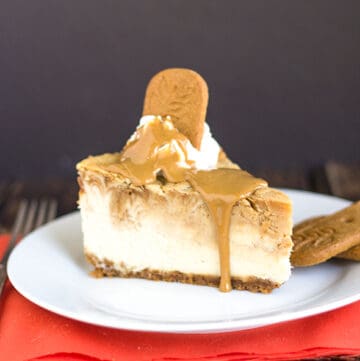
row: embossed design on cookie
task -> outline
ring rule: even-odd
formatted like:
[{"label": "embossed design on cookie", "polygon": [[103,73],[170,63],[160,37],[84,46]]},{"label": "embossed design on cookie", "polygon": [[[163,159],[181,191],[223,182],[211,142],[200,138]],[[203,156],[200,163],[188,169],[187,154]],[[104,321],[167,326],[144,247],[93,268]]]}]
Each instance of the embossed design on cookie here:
[{"label": "embossed design on cookie", "polygon": [[143,115],[154,115],[169,116],[177,129],[190,139],[193,145],[199,150],[203,134],[208,100],[208,89],[205,81],[200,75],[193,71],[188,69],[167,69],[155,75],[150,81],[146,91],[144,104]]},{"label": "embossed design on cookie", "polygon": [[173,121],[175,121],[186,116],[189,111],[190,107],[189,106],[193,100],[195,91],[194,87],[187,84],[176,84],[172,82],[171,83],[167,77],[162,77],[157,92],[154,92],[152,99],[152,104],[155,99],[161,103],[161,108],[163,109],[163,113],[158,115],[166,116],[170,116]]},{"label": "embossed design on cookie", "polygon": [[295,234],[293,238],[295,245],[294,250],[299,248],[308,246],[310,244],[315,247],[320,247],[332,242],[334,234],[337,233],[335,229],[331,227],[322,227],[322,228],[306,230],[305,232]]},{"label": "embossed design on cookie", "polygon": [[[302,222],[294,227],[293,237],[294,247],[291,256],[291,263],[295,266],[308,266],[320,263],[341,254],[341,257],[347,258],[360,259],[360,249],[358,248],[360,244],[360,202],[357,202],[331,215],[318,217],[306,220]],[[352,251],[347,252],[345,251],[352,249]]]}]

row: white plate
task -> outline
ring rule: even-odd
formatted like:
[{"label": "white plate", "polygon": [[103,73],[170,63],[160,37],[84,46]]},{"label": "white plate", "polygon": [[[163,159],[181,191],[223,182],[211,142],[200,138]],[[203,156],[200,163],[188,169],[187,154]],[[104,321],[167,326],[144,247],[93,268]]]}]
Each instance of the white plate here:
[{"label": "white plate", "polygon": [[[318,266],[301,269],[294,269],[290,280],[280,288],[267,295],[235,291],[226,294],[219,292],[216,288],[134,279],[109,278],[95,279],[89,276],[90,269],[83,257],[79,213],[75,212],[50,223],[29,235],[16,247],[9,260],[8,271],[10,279],[15,288],[29,300],[44,308],[64,316],[89,323],[121,329],[152,331],[192,333],[215,332],[247,329],[295,319],[324,312],[350,303],[360,299],[360,264],[347,261],[335,260]],[[332,212],[347,206],[349,202],[341,199],[302,191],[285,190],[293,201],[295,222],[311,216]]]}]

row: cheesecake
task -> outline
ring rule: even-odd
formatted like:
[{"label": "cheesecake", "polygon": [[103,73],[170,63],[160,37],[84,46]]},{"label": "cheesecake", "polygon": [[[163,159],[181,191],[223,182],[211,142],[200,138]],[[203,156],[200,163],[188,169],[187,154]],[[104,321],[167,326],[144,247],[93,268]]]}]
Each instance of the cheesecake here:
[{"label": "cheesecake", "polygon": [[[191,127],[196,127],[195,120],[205,115],[202,110],[194,115],[186,108],[190,122],[186,123],[175,109],[202,103],[207,106],[206,96],[183,102],[184,96],[177,94],[178,108],[168,110],[170,100],[164,105],[155,105],[154,115],[145,110],[134,133],[120,152],[88,157],[77,164],[79,187],[79,204],[83,235],[84,254],[94,268],[92,274],[98,277],[108,276],[113,277],[138,278],[160,281],[173,281],[197,285],[214,286],[225,292],[232,289],[268,293],[280,286],[290,277],[291,269],[290,263],[292,220],[292,206],[289,197],[278,190],[269,187],[266,181],[253,176],[231,161],[213,137],[204,118],[201,127],[192,132],[197,136],[192,139]],[[186,69],[172,69],[164,71],[168,86],[173,82],[178,85],[181,81],[174,74],[174,70],[184,77],[199,75]],[[179,92],[177,85],[175,91]]]}]

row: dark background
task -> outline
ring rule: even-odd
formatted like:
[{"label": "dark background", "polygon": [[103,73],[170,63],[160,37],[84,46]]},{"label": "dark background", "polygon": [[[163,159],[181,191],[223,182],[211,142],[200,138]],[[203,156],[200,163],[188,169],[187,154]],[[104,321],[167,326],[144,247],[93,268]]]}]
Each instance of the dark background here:
[{"label": "dark background", "polygon": [[312,168],[329,159],[356,163],[360,158],[360,1],[173,1],[169,0],[127,1],[84,0],[72,1],[20,1],[0,0],[0,178],[73,175],[75,163],[86,155],[120,150],[136,126],[141,114],[144,91],[149,78],[161,69],[169,67],[188,67],[200,72],[207,81],[210,89],[210,101],[207,118],[214,135],[233,159],[249,170],[264,168]]}]

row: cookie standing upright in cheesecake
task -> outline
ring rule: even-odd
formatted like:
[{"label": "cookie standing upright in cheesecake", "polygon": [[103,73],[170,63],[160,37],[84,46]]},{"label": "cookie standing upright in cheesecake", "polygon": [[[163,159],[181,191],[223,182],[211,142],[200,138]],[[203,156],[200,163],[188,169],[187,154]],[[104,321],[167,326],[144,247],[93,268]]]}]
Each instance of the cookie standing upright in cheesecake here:
[{"label": "cookie standing upright in cheesecake", "polygon": [[208,88],[204,79],[197,73],[188,69],[167,69],[158,73],[152,78],[147,87],[144,101],[143,116],[150,115],[171,116],[171,121],[178,130],[187,137],[196,149],[200,149],[201,144],[203,137],[208,101]]},{"label": "cookie standing upright in cheesecake", "polygon": [[207,85],[198,74],[186,69],[168,69],[155,76],[148,86],[144,106],[144,115],[136,131],[127,143],[122,152],[87,158],[77,165],[82,190],[79,199],[84,237],[84,250],[87,257],[94,266],[98,275],[133,277],[215,286],[220,286],[221,290],[228,291],[232,288],[261,292],[269,292],[287,280],[290,275],[290,261],[292,220],[291,203],[288,197],[280,191],[269,188],[264,180],[255,178],[230,161],[213,138],[205,121],[207,98]]}]

